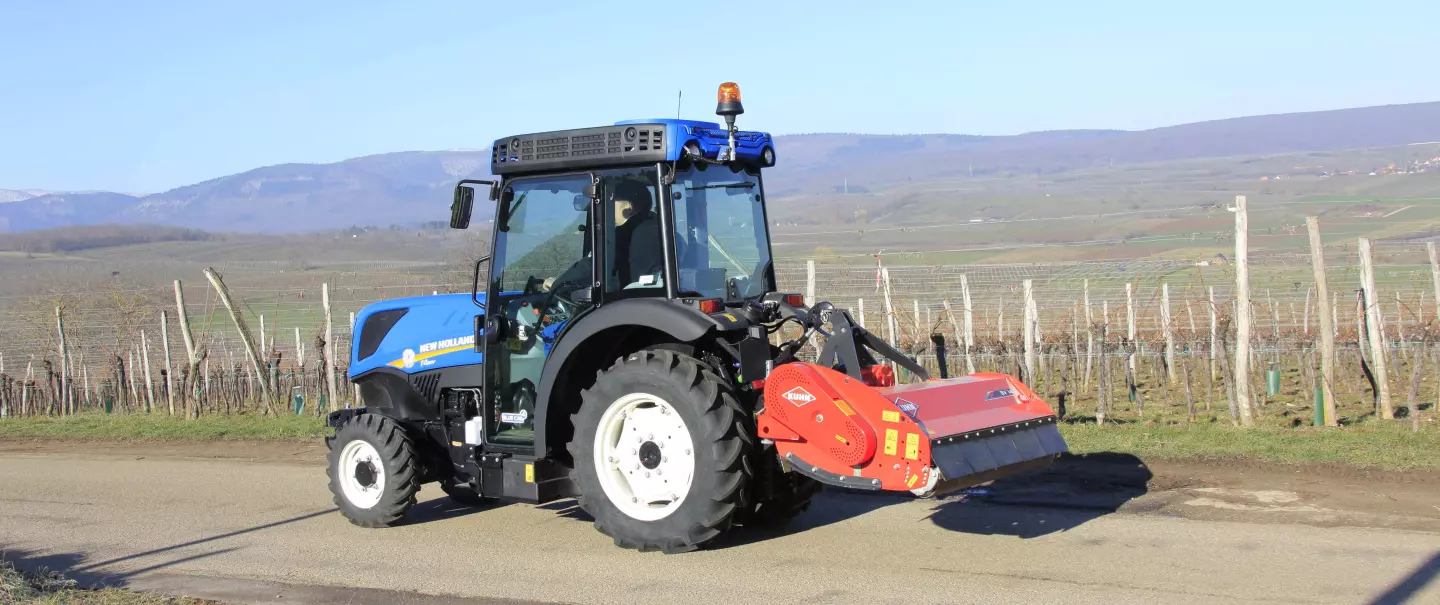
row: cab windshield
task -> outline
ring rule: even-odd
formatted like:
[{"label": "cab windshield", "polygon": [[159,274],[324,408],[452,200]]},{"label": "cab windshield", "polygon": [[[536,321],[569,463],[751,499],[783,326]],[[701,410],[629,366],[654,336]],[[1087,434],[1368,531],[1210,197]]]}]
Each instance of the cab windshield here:
[{"label": "cab windshield", "polygon": [[766,226],[761,183],[758,171],[737,166],[699,164],[680,169],[672,186],[679,288],[681,296],[717,297],[732,301],[756,297],[774,289],[768,233]]}]

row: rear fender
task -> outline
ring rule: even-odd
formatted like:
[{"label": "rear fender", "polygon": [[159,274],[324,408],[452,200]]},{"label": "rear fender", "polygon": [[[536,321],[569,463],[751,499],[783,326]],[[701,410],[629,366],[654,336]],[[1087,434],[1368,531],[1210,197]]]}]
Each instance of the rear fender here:
[{"label": "rear fender", "polygon": [[546,458],[553,451],[562,451],[571,434],[570,415],[579,409],[579,392],[592,384],[598,372],[608,367],[618,358],[632,352],[657,345],[692,343],[703,339],[722,326],[709,316],[689,307],[665,299],[635,298],[608,303],[576,319],[555,343],[546,361],[538,391],[535,425],[535,455]]}]

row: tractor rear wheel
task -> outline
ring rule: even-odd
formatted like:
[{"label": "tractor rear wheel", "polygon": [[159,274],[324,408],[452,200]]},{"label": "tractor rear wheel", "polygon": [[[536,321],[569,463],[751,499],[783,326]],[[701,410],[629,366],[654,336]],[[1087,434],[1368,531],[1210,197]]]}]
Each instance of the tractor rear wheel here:
[{"label": "tractor rear wheel", "polygon": [[748,505],[747,492],[752,474],[750,463],[755,442],[753,421],[739,404],[730,385],[694,357],[668,350],[648,350],[630,354],[599,374],[594,385],[583,392],[581,409],[571,417],[576,432],[568,448],[575,461],[573,475],[579,490],[578,505],[594,518],[597,530],[612,537],[616,545],[643,551],[684,552],[696,549],[729,529],[737,513]]},{"label": "tractor rear wheel", "polygon": [[337,431],[330,450],[327,472],[335,503],[345,517],[353,524],[369,528],[387,527],[397,524],[415,503],[419,485],[417,459],[412,442],[401,426],[392,419],[374,414],[361,414],[344,423]]}]

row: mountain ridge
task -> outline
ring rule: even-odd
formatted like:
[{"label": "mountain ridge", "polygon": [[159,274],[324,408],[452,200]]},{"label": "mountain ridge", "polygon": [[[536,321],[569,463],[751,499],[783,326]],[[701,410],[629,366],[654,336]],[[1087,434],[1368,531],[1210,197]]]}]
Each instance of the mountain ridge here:
[{"label": "mountain ridge", "polygon": [[[772,198],[829,193],[840,187],[873,191],[904,182],[976,177],[1004,177],[1065,172],[1103,165],[1392,146],[1440,141],[1440,101],[1237,117],[1137,130],[1093,129],[1043,130],[1011,135],[810,133],[777,135],[778,162],[766,179]],[[458,149],[439,151],[398,151],[324,163],[293,162],[262,167],[142,196],[110,192],[58,192],[0,188],[0,231],[25,231],[77,225],[158,223],[180,227],[263,233],[303,232],[361,225],[412,225],[445,219],[450,191],[457,179],[489,177],[489,149]]]}]

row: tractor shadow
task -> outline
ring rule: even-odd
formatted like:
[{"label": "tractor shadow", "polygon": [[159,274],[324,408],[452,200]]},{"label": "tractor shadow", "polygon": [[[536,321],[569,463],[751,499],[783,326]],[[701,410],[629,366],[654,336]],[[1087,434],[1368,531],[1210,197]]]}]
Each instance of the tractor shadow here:
[{"label": "tractor shadow", "polygon": [[448,520],[497,509],[512,504],[499,501],[477,505],[462,504],[442,494],[437,497],[418,502],[406,513],[403,525],[414,525]]},{"label": "tractor shadow", "polygon": [[1047,470],[1008,477],[943,498],[933,507],[929,520],[939,527],[956,532],[983,535],[1006,535],[1027,539],[1070,530],[1092,520],[1118,511],[1128,503],[1147,494],[1153,474],[1143,461],[1131,454],[1103,452],[1083,455],[1062,455]]},{"label": "tractor shadow", "polygon": [[[1092,520],[1115,512],[1148,492],[1153,474],[1140,458],[1129,454],[1107,452],[1081,455],[1062,455],[1046,470],[1003,478],[985,485],[926,500],[906,494],[860,492],[829,488],[817,495],[811,507],[782,527],[741,526],[708,544],[706,550],[721,550],[784,537],[856,518],[886,507],[920,501],[930,505],[930,513],[923,518],[946,530],[977,535],[1006,535],[1027,539],[1070,530]],[[538,506],[561,517],[590,522],[594,520],[571,499],[563,499]]]},{"label": "tractor shadow", "polygon": [[38,575],[57,571],[80,588],[125,588],[132,578],[151,572],[160,571],[179,565],[241,550],[243,546],[229,544],[231,538],[274,529],[315,518],[336,513],[337,509],[329,508],[232,531],[102,560],[97,560],[86,553],[42,553],[30,550],[12,548],[0,543],[0,560],[13,565],[16,569]]},{"label": "tractor shadow", "polygon": [[1370,605],[1401,605],[1408,603],[1438,576],[1440,576],[1440,552],[1437,552],[1426,561],[1388,589],[1382,594],[1370,601]]},{"label": "tractor shadow", "polygon": [[954,532],[979,535],[1002,535],[1028,539],[1068,530],[1117,511],[1148,492],[1153,473],[1137,456],[1106,452],[1083,455],[1063,455],[1046,470],[1012,476],[930,500],[892,493],[876,494],[829,489],[817,496],[812,507],[783,528],[742,528],[718,539],[713,548],[727,548],[775,538],[849,520],[882,508],[919,500],[931,506],[925,518],[940,528]]}]

